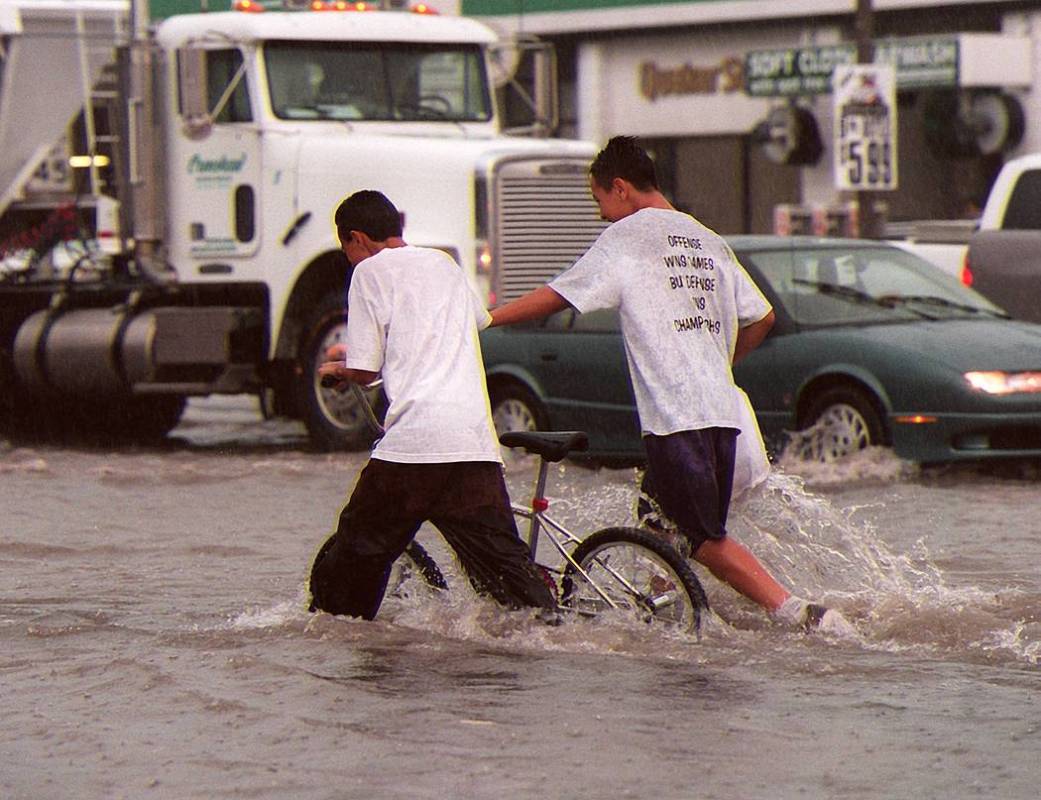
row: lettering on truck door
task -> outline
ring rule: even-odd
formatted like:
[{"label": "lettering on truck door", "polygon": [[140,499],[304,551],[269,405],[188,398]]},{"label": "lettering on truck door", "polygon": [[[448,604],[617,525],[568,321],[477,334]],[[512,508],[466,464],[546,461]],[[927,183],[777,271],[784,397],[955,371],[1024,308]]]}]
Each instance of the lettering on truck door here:
[{"label": "lettering on truck door", "polygon": [[241,52],[237,49],[206,51],[208,109],[218,109],[208,136],[195,140],[187,139],[179,175],[172,175],[173,182],[183,182],[175,225],[186,226],[189,256],[209,262],[218,259],[253,256],[259,247],[261,159],[260,138],[251,105],[250,92]]}]

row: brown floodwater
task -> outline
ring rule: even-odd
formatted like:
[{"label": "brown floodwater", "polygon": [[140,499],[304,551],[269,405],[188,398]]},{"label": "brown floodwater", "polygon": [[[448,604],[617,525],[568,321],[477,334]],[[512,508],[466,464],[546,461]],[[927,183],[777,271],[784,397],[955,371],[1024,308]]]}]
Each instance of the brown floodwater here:
[{"label": "brown floodwater", "polygon": [[[839,467],[784,466],[732,512],[731,530],[791,587],[842,609],[860,632],[847,640],[808,635],[781,628],[702,573],[714,610],[699,639],[606,616],[551,628],[474,595],[456,574],[435,530],[424,528],[419,537],[451,574],[452,591],[440,595],[410,583],[369,623],[307,613],[305,579],[314,551],[331,528],[366,455],[313,453],[299,425],[260,418],[252,398],[217,398],[194,403],[164,447],[107,449],[0,442],[0,798],[626,798],[1035,798],[1041,781],[1041,490],[1041,472],[1035,464],[918,469],[881,450]],[[552,470],[552,512],[578,531],[631,522],[635,472],[567,463]],[[534,462],[524,457],[507,465],[513,495],[528,497]]]}]

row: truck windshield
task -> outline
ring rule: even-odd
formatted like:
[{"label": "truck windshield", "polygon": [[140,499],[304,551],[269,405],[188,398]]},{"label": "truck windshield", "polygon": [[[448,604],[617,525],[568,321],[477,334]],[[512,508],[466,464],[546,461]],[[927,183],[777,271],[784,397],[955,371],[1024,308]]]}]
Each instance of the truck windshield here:
[{"label": "truck windshield", "polygon": [[487,121],[490,117],[490,104],[482,52],[478,46],[458,45],[425,45],[408,43],[276,42],[266,44],[265,59],[272,111],[278,118],[298,120],[316,119],[422,121]]}]

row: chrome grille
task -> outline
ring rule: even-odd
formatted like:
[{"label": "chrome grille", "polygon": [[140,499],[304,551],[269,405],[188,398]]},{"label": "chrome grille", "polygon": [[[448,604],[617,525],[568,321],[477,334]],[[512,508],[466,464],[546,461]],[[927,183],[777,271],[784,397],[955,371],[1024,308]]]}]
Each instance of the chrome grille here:
[{"label": "chrome grille", "polygon": [[587,250],[606,225],[600,218],[598,207],[589,192],[587,164],[581,161],[566,165],[567,169],[553,169],[554,162],[526,162],[507,163],[499,173],[496,187],[498,227],[497,255],[498,271],[497,289],[499,302],[512,300],[544,284],[572,264]]}]

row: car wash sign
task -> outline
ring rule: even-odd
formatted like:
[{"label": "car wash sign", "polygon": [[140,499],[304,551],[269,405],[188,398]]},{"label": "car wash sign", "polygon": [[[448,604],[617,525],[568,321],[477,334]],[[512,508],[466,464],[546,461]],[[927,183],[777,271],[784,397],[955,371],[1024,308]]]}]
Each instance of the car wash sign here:
[{"label": "car wash sign", "polygon": [[839,65],[833,72],[833,89],[835,136],[835,186],[840,190],[895,190],[897,186],[897,169],[896,146],[897,135],[895,75],[892,66],[875,65]]},{"label": "car wash sign", "polygon": [[[832,92],[833,71],[840,65],[857,63],[857,47],[849,42],[830,45],[771,50],[752,51],[745,55],[744,77],[746,94],[753,97],[806,96]],[[958,35],[936,37],[920,36],[881,39],[874,42],[874,63],[894,67],[898,89],[903,90],[958,86],[961,66],[961,49]]]}]

